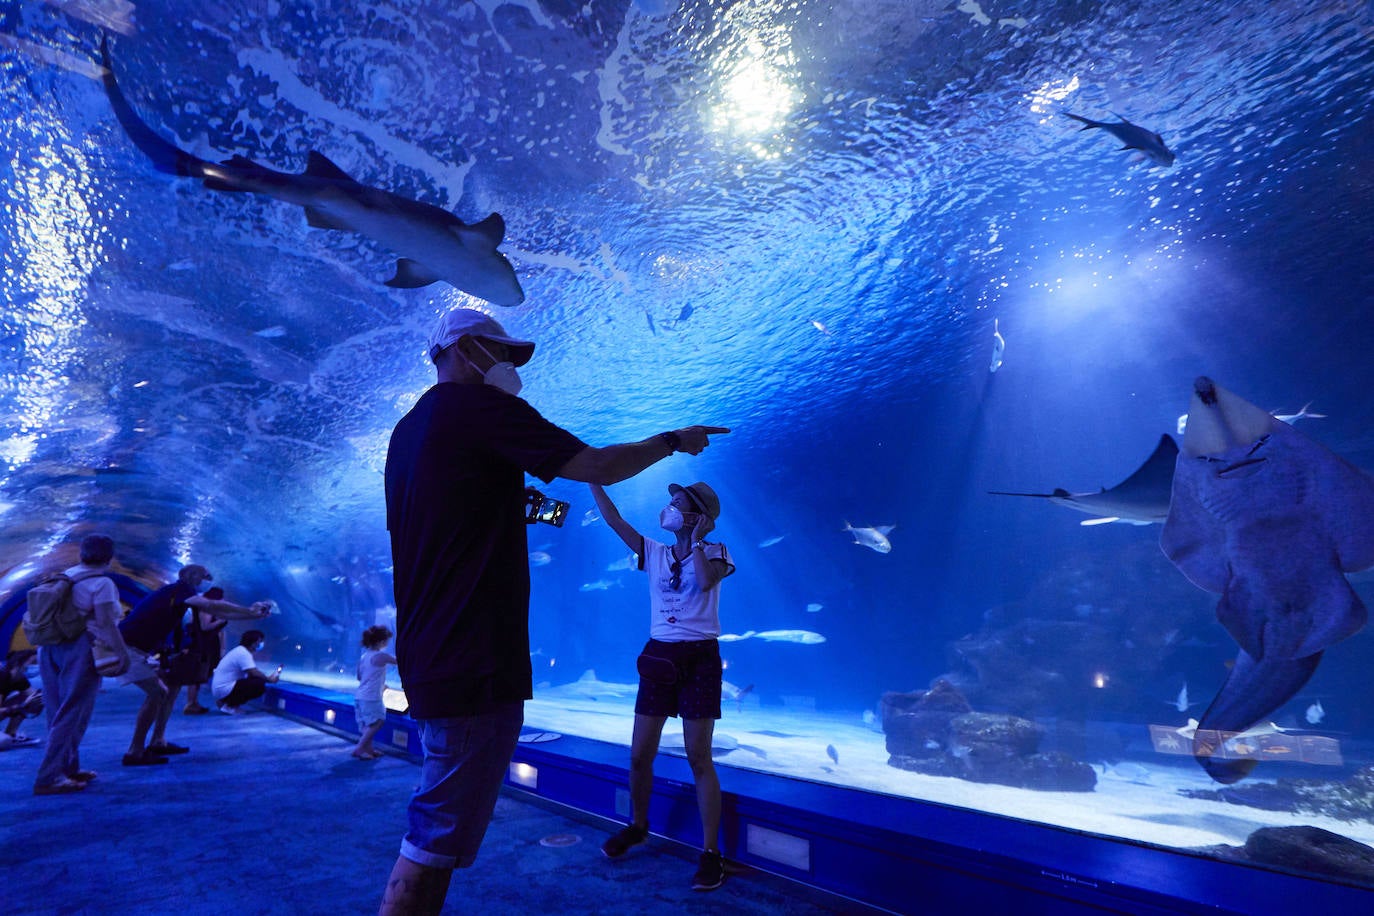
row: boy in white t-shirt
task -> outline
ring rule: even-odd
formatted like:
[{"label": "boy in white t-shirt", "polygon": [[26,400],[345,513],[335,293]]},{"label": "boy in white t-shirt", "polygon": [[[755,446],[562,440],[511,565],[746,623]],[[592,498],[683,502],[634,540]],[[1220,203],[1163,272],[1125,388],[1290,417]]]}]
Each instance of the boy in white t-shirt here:
[{"label": "boy in white t-shirt", "polygon": [[686,487],[669,484],[670,502],[660,513],[660,526],[675,536],[672,545],[649,540],[623,519],[601,486],[590,486],[601,516],[639,558],[638,567],[649,574],[650,637],[638,661],[640,676],[631,751],[630,784],[632,822],[602,844],[603,854],[615,859],[647,838],[654,761],[666,718],[682,716],[686,752],[693,771],[705,844],[692,885],[694,890],[713,890],[724,881],[723,861],[718,845],[721,801],[719,783],[711,755],[714,721],[720,718],[722,667],[719,651],[719,583],[736,570],[724,544],[705,542],[720,512],[719,498],[707,484],[699,482]]}]

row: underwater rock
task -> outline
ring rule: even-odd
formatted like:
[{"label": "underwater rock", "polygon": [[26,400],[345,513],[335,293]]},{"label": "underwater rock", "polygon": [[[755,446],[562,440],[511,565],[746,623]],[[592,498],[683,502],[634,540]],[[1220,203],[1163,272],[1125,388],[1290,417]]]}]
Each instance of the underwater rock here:
[{"label": "underwater rock", "polygon": [[1361,819],[1374,820],[1374,766],[1364,766],[1346,781],[1318,779],[1281,778],[1273,782],[1261,782],[1212,790],[1180,790],[1181,795],[1191,798],[1215,800],[1273,811],[1321,815],[1344,821]]},{"label": "underwater rock", "polygon": [[971,712],[972,708],[965,697],[947,681],[937,680],[928,691],[917,691],[909,693],[887,692],[880,698],[879,707],[888,753],[892,755],[922,758],[942,755],[949,735],[950,723],[955,716]]},{"label": "underwater rock", "polygon": [[1222,845],[1196,848],[1192,851],[1228,861],[1252,864],[1366,883],[1374,883],[1374,848],[1338,834],[1312,826],[1264,827],[1253,832],[1242,847]]},{"label": "underwater rock", "polygon": [[1329,876],[1358,878],[1366,882],[1374,882],[1374,848],[1323,829],[1310,826],[1268,827],[1258,829],[1247,838],[1244,848],[1249,860],[1256,863],[1282,867]]},{"label": "underwater rock", "polygon": [[1097,775],[1091,767],[1060,752],[1038,753],[1045,729],[1031,721],[1010,715],[972,711],[964,695],[946,681],[938,679],[929,691],[906,694],[886,693],[880,702],[890,766],[927,775],[952,776],[976,782],[1052,791],[1093,791]]}]

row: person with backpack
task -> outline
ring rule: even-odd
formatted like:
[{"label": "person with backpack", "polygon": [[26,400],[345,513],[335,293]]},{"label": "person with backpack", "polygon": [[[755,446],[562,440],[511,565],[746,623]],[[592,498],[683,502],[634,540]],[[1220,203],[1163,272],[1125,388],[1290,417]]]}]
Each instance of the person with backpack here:
[{"label": "person with backpack", "polygon": [[96,646],[121,650],[125,647],[116,624],[122,611],[117,585],[107,576],[114,554],[114,541],[106,535],[90,534],[81,541],[80,562],[57,577],[29,590],[24,625],[27,637],[37,646],[48,726],[47,747],[32,788],[35,796],[66,794],[83,791],[98,774],[80,768],[79,747],[93,712],[102,674],[119,675],[128,664],[121,658],[97,671]]}]

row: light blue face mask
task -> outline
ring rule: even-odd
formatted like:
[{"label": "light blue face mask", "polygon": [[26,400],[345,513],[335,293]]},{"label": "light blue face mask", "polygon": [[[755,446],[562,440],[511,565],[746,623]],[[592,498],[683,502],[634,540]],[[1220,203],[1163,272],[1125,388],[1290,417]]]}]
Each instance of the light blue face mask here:
[{"label": "light blue face mask", "polygon": [[207,578],[208,579],[203,579],[197,584],[196,589],[197,594],[203,594],[206,592],[212,587],[211,580]]},{"label": "light blue face mask", "polygon": [[255,644],[254,651],[259,651],[263,649],[265,645],[265,641],[259,641]]}]

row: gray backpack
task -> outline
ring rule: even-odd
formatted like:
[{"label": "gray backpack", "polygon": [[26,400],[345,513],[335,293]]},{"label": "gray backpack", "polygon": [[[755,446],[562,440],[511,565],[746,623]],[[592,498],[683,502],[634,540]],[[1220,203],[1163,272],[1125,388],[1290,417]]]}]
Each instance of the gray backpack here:
[{"label": "gray backpack", "polygon": [[53,574],[29,590],[26,597],[27,609],[22,622],[25,633],[30,643],[35,646],[51,646],[72,641],[86,631],[86,614],[74,603],[73,586],[75,582],[98,575],[102,575],[104,571],[92,570],[73,576],[62,573]]}]

